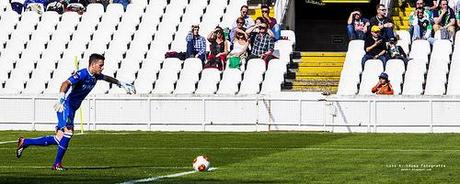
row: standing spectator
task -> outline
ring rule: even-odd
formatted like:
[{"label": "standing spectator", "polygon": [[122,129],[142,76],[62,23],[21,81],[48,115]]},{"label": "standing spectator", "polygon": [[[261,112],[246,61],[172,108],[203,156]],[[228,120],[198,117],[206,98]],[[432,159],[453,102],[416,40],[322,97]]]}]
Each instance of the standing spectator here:
[{"label": "standing spectator", "polygon": [[393,26],[394,26],[392,21],[391,19],[387,17],[387,10],[383,4],[380,4],[376,6],[377,15],[376,16],[371,18],[370,21],[370,26],[372,27],[374,26],[378,26],[381,32],[381,36],[387,41],[390,39],[388,38],[394,37]]},{"label": "standing spectator", "polygon": [[389,54],[390,59],[402,59],[406,66],[407,65],[408,59],[406,54],[401,46],[397,45],[397,39],[394,37],[392,37],[388,43],[387,50]]},{"label": "standing spectator", "polygon": [[271,30],[274,34],[274,37],[275,41],[280,39],[281,35],[281,31],[280,26],[281,25],[277,24],[277,20],[273,17],[270,17],[270,9],[268,5],[262,5],[261,10],[262,14],[262,18],[263,18],[265,23],[267,23],[267,24]]},{"label": "standing spectator", "polygon": [[11,0],[11,6],[12,10],[18,13],[19,14],[21,14],[23,10],[24,6],[24,4],[25,0]]},{"label": "standing spectator", "polygon": [[[233,40],[233,48],[230,53],[229,56],[230,58],[235,57],[239,58],[239,62],[240,61],[237,65],[238,66],[240,66],[242,62],[244,62],[248,54],[247,51],[249,44],[248,40],[248,36],[245,32],[241,30],[237,30],[237,31]],[[232,68],[237,68],[232,66],[233,65],[233,63],[229,63]]]},{"label": "standing spectator", "polygon": [[221,27],[216,27],[214,31],[211,32],[208,36],[208,40],[210,43],[210,52],[207,59],[208,59],[208,64],[207,62],[206,67],[214,67],[220,69],[218,70],[223,70],[225,66],[228,52],[229,48],[228,44],[224,37],[223,30]]},{"label": "standing spectator", "polygon": [[360,40],[364,40],[368,29],[368,27],[370,24],[368,19],[362,17],[362,14],[360,10],[358,9],[354,11],[353,10],[350,15],[347,22],[347,30],[348,36],[350,40],[358,39]]},{"label": "standing spectator", "polygon": [[247,60],[249,60],[253,58],[260,58],[264,60],[268,64],[269,61],[275,57],[272,54],[274,50],[274,41],[273,39],[267,32],[268,27],[266,23],[262,23],[258,26],[259,32],[255,37],[252,46],[251,53]]},{"label": "standing spectator", "polygon": [[393,89],[390,83],[389,84],[388,75],[385,73],[381,73],[379,77],[379,82],[373,87],[371,91],[376,94],[381,95],[393,95],[394,93]]},{"label": "standing spectator", "polygon": [[431,20],[425,12],[424,8],[420,7],[419,6],[416,10],[415,17],[412,22],[410,32],[412,36],[412,40],[421,39],[427,40],[431,41],[432,37],[432,25]]},{"label": "standing spectator", "polygon": [[388,56],[386,50],[386,46],[385,42],[381,36],[380,35],[380,28],[377,26],[372,26],[371,31],[371,36],[367,37],[365,41],[364,48],[366,52],[366,53],[362,59],[362,66],[364,69],[365,62],[369,59],[379,59],[383,62],[383,66],[385,66],[388,59]]},{"label": "standing spectator", "polygon": [[247,30],[242,26],[244,26],[245,20],[243,18],[239,17],[238,19],[237,17],[236,24],[237,26],[232,28],[232,29],[229,34],[230,41],[233,43],[233,40],[235,36],[236,32],[241,31],[245,32],[243,31]]},{"label": "standing spectator", "polygon": [[191,30],[186,37],[187,46],[186,55],[187,58],[199,58],[202,62],[203,66],[205,62],[206,46],[206,41],[204,37],[199,35],[199,26],[197,25],[192,25],[192,29]]},{"label": "standing spectator", "polygon": [[[243,5],[242,7],[241,5],[240,12],[240,17],[244,19],[245,23],[244,23],[243,27],[247,29],[248,28],[254,25],[254,21],[248,14],[249,9],[247,5]],[[235,22],[234,22],[232,26],[232,27],[236,27],[237,26]]]},{"label": "standing spectator", "polygon": [[455,14],[453,10],[448,5],[448,4],[447,0],[441,0],[440,7],[440,9],[433,12],[434,21],[434,25],[433,28],[435,32],[439,30],[441,31],[441,39],[451,39],[455,33]]}]

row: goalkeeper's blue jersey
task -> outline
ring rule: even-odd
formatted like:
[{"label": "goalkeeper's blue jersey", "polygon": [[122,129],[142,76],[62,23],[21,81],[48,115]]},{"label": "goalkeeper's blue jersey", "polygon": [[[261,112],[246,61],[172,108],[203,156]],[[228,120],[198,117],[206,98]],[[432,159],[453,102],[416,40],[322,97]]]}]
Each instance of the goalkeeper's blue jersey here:
[{"label": "goalkeeper's blue jersey", "polygon": [[71,83],[72,87],[70,91],[67,96],[66,101],[67,105],[74,110],[78,109],[84,99],[90,92],[93,89],[97,82],[97,80],[101,80],[105,77],[104,76],[103,74],[99,74],[91,75],[88,70],[87,67],[76,72],[76,73],[67,79]]}]

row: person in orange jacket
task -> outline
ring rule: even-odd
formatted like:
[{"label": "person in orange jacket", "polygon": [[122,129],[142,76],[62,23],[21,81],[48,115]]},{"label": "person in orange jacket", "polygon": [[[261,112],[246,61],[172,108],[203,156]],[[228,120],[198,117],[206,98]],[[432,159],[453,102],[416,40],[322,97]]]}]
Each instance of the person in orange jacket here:
[{"label": "person in orange jacket", "polygon": [[381,73],[379,77],[379,81],[372,89],[372,93],[384,95],[393,95],[394,93],[394,92],[390,83],[389,84],[388,76],[385,72]]}]

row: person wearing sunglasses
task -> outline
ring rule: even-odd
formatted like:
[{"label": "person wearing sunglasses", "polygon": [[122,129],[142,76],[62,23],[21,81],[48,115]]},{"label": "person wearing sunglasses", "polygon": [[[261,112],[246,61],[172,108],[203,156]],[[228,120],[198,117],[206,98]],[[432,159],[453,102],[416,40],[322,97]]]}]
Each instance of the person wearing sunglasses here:
[{"label": "person wearing sunglasses", "polygon": [[261,6],[262,18],[263,18],[265,23],[267,23],[269,29],[274,33],[274,37],[275,41],[279,40],[281,36],[281,31],[280,26],[281,25],[277,24],[277,20],[273,17],[270,17],[270,7],[267,5],[263,5]]},{"label": "person wearing sunglasses", "polygon": [[347,31],[349,39],[350,40],[358,39],[360,40],[364,40],[366,34],[368,29],[368,27],[370,24],[368,19],[362,17],[362,14],[360,10],[358,9],[354,10],[356,11],[351,12],[347,22],[348,23],[347,27]]},{"label": "person wearing sunglasses", "polygon": [[242,31],[245,32],[246,30],[245,26],[244,28],[245,21],[242,17],[238,17],[240,18],[237,18],[236,23],[237,26],[232,28],[229,34],[230,42],[233,42],[236,32]]},{"label": "person wearing sunglasses", "polygon": [[272,54],[274,50],[274,39],[267,33],[268,27],[269,26],[265,23],[261,23],[258,28],[259,29],[259,33],[255,36],[254,41],[251,46],[251,53],[249,57],[248,56],[248,61],[251,59],[256,58],[260,58],[262,59],[268,64],[269,61],[275,57]]},{"label": "person wearing sunglasses", "polygon": [[446,0],[441,0],[440,5],[440,9],[438,10],[433,11],[434,23],[433,28],[434,32],[438,31],[439,29],[441,32],[441,39],[451,39],[455,33],[455,20],[455,14],[453,10],[453,9],[448,6],[448,1]]},{"label": "person wearing sunglasses", "polygon": [[[431,37],[431,33],[433,18],[432,12],[428,8],[425,8],[425,2],[422,0],[417,0],[416,3],[416,8],[409,16],[409,23],[410,29],[409,31],[412,37],[412,40],[421,39],[427,39]],[[421,15],[419,14],[422,13]]]},{"label": "person wearing sunglasses", "polygon": [[217,26],[208,36],[208,40],[210,43],[210,52],[207,59],[209,61],[205,64],[205,68],[216,68],[222,71],[223,70],[225,69],[225,66],[229,49],[229,46],[224,36],[223,30],[221,27]]},{"label": "person wearing sunglasses", "polygon": [[381,35],[384,39],[384,41],[388,41],[390,38],[394,37],[394,33],[393,28],[394,27],[393,23],[391,19],[387,17],[387,11],[386,7],[382,4],[380,4],[376,6],[376,10],[377,12],[376,16],[371,18],[370,21],[370,27],[377,26],[379,27],[381,34]]},{"label": "person wearing sunglasses", "polygon": [[[242,5],[244,6],[241,6],[240,10],[240,14],[239,18],[243,18],[244,22],[243,27],[247,29],[248,28],[254,25],[254,21],[248,14],[249,9],[247,5]],[[235,27],[237,27],[237,22],[234,22],[232,25],[233,29]]]}]

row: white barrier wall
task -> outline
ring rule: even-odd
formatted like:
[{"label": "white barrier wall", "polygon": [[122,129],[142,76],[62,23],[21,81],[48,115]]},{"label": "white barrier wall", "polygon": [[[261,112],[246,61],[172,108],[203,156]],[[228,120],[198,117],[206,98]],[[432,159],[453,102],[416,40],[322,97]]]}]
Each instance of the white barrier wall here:
[{"label": "white barrier wall", "polygon": [[[154,96],[88,96],[81,106],[81,114],[77,112],[75,119],[75,129],[94,130],[132,130],[155,131],[261,131],[284,130],[308,131],[353,132],[460,132],[460,99],[449,97],[431,97],[421,96],[417,97],[391,96],[323,96],[318,93],[296,93],[284,92],[279,94],[267,95],[243,96],[166,96],[162,97]],[[56,96],[0,96],[0,130],[53,130],[56,124],[56,115],[52,107],[56,100]]]}]

